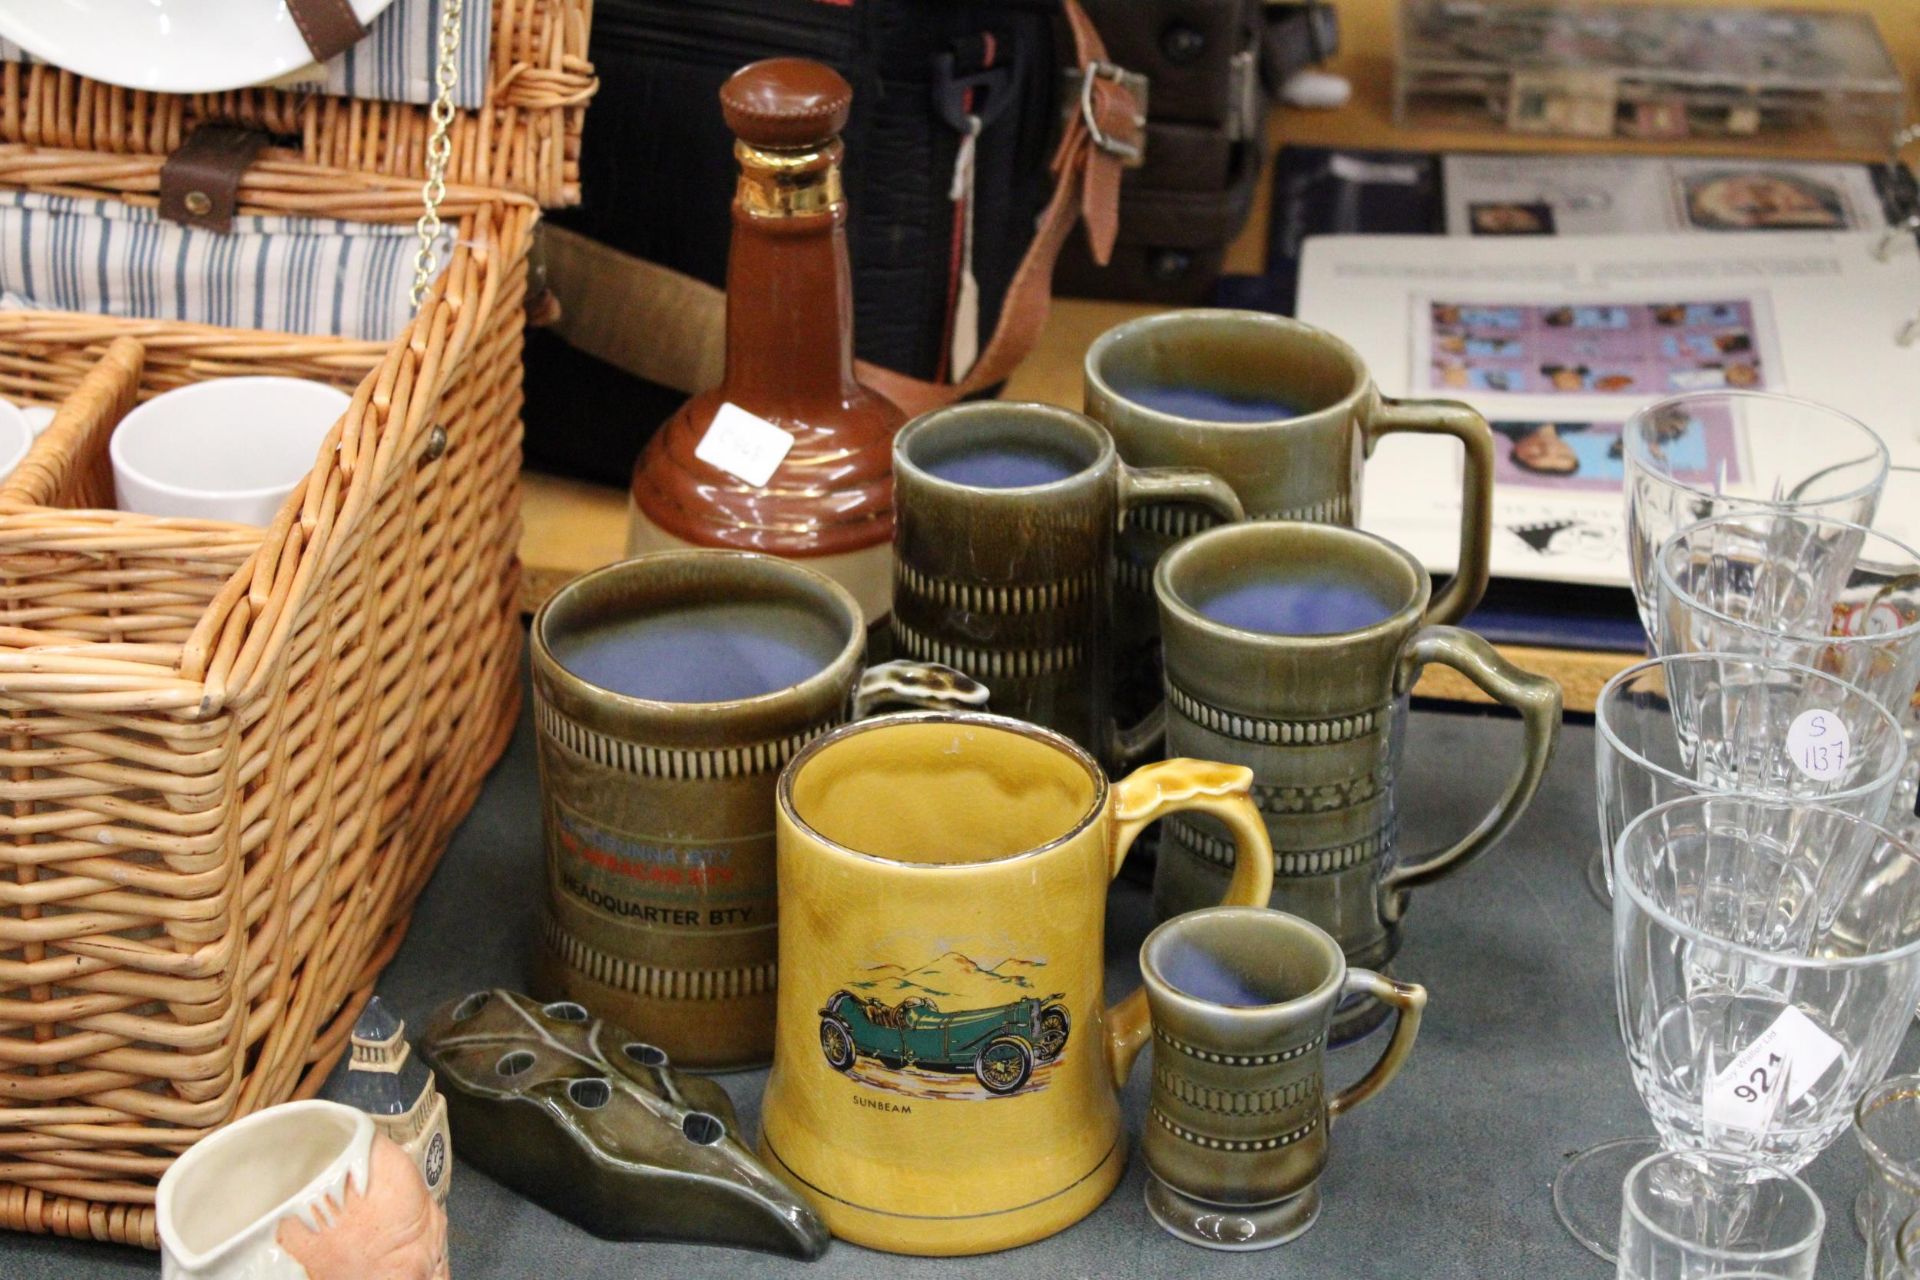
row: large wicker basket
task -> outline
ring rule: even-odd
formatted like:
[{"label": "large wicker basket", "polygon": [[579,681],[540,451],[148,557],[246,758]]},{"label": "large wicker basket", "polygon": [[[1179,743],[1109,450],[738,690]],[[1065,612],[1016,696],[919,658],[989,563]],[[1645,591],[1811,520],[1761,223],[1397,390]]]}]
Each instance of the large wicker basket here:
[{"label": "large wicker basket", "polygon": [[[166,155],[176,150],[197,125],[208,121],[239,122],[274,134],[310,165],[395,176],[424,177],[431,120],[428,106],[349,99],[293,90],[251,89],[217,94],[167,95],[102,84],[48,65],[9,63],[0,66],[0,141],[117,154]],[[591,0],[495,0],[485,107],[455,114],[451,134],[450,182],[529,193],[545,208],[578,204],[580,139],[587,103],[597,88],[588,54]]]},{"label": "large wicker basket", "polygon": [[[154,1184],[172,1159],[199,1136],[241,1114],[315,1089],[404,929],[412,905],[512,727],[519,688],[517,480],[526,258],[538,209],[529,197],[450,186],[442,210],[457,231],[451,260],[408,329],[391,345],[46,312],[0,312],[0,396],[63,407],[0,494],[0,1099],[0,1227],[155,1245]],[[131,402],[185,382],[243,373],[285,373],[351,387],[354,399],[310,475],[267,530],[112,512],[106,438]],[[272,159],[253,167],[240,190],[241,211],[408,223],[419,215],[420,184]],[[0,145],[0,185],[154,204],[161,159]]]}]

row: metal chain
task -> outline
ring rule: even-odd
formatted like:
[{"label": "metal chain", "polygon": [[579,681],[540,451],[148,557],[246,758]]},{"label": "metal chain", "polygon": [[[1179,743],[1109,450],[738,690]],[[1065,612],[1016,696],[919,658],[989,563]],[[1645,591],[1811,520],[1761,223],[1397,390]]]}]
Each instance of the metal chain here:
[{"label": "metal chain", "polygon": [[455,115],[453,95],[458,82],[458,54],[461,38],[461,17],[463,0],[445,0],[437,47],[436,94],[430,113],[432,127],[427,148],[427,178],[422,191],[424,210],[416,225],[419,240],[411,298],[416,312],[424,301],[437,267],[435,245],[444,227],[438,212],[446,191],[446,175],[451,153],[450,129]]}]

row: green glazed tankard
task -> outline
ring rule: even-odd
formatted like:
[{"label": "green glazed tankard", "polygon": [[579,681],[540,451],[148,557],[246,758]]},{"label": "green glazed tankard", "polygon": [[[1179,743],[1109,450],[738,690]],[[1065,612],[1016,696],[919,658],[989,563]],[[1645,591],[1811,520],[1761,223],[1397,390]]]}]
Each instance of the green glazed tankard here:
[{"label": "green glazed tankard", "polygon": [[1123,729],[1110,707],[1113,678],[1111,577],[1115,540],[1123,513],[1145,504],[1175,500],[1197,503],[1229,522],[1242,519],[1243,509],[1226,481],[1208,472],[1185,468],[1135,469],[1121,462],[1108,432],[1077,412],[1046,405],[986,401],[937,409],[908,423],[894,439],[896,527],[892,630],[897,654],[958,669],[991,687],[996,711],[1064,733],[1113,770],[1141,763],[1158,745],[1162,719],[1156,711]]},{"label": "green glazed tankard", "polygon": [[[1321,929],[1292,915],[1263,908],[1218,907],[1184,914],[1155,928],[1142,945],[1140,962],[1153,1028],[1152,1088],[1142,1147],[1151,1176],[1144,1195],[1151,1214],[1171,1235],[1202,1247],[1239,1251],[1267,1248],[1295,1238],[1312,1226],[1320,1207],[1319,1179],[1328,1159],[1330,1126],[1394,1079],[1413,1049],[1427,998],[1426,989],[1348,966],[1338,944]],[[1324,1082],[1330,1025],[1341,999],[1363,994],[1399,1011],[1393,1035],[1373,1068],[1347,1089],[1329,1096]]]},{"label": "green glazed tankard", "polygon": [[[1381,394],[1360,354],[1335,335],[1298,321],[1259,312],[1205,308],[1142,317],[1111,329],[1092,344],[1084,361],[1084,411],[1111,432],[1122,458],[1132,467],[1200,467],[1230,480],[1250,520],[1297,520],[1351,527],[1360,520],[1363,465],[1383,436],[1400,433],[1452,436],[1463,449],[1458,570],[1433,601],[1429,621],[1456,622],[1472,609],[1486,590],[1491,540],[1495,444],[1483,415],[1455,400],[1393,400]],[[1118,674],[1123,688],[1122,715],[1136,714],[1152,696],[1154,626],[1152,573],[1160,556],[1184,537],[1219,522],[1211,513],[1190,503],[1166,502],[1130,511],[1118,544]]]},{"label": "green glazed tankard", "polygon": [[[1431,622],[1435,609],[1429,575],[1410,552],[1368,533],[1322,525],[1269,521],[1210,530],[1178,546],[1161,560],[1154,578],[1164,639],[1169,753],[1247,765],[1255,774],[1253,797],[1265,817],[1276,860],[1272,905],[1310,920],[1338,940],[1351,964],[1385,972],[1396,953],[1410,891],[1452,872],[1497,842],[1530,803],[1550,760],[1561,718],[1561,692],[1555,681],[1511,666],[1481,636]],[[1409,691],[1430,662],[1452,668],[1523,719],[1524,756],[1497,804],[1466,836],[1441,851],[1409,857],[1398,847],[1395,783],[1405,742]],[[1218,902],[1233,861],[1231,847],[1203,817],[1171,819],[1162,838],[1155,882],[1155,908],[1162,919]],[[1290,600],[1307,612],[1279,622],[1309,631],[1314,610],[1341,627],[1309,635],[1254,628],[1240,608],[1248,600]],[[1336,1043],[1364,1035],[1386,1016],[1376,1001],[1360,998],[1343,1011],[1333,1030]]]},{"label": "green glazed tankard", "polygon": [[[584,574],[560,588],[536,615],[531,628],[532,669],[548,891],[534,963],[533,994],[540,999],[576,1001],[619,1024],[637,1028],[683,1067],[731,1070],[766,1062],[773,1049],[777,942],[774,792],[780,769],[812,739],[847,720],[892,706],[983,707],[988,691],[958,671],[919,662],[865,663],[866,623],[856,598],[830,578],[795,563],[747,551],[687,550],[637,557]],[[631,625],[663,627],[655,644],[588,664],[592,638]]]}]

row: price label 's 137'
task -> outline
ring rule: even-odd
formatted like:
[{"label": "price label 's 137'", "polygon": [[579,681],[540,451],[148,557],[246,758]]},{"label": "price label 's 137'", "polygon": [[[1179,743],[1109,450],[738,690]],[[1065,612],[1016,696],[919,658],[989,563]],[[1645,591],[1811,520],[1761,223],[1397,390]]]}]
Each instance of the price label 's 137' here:
[{"label": "price label 's 137'", "polygon": [[1817,781],[1832,781],[1845,777],[1851,758],[1850,733],[1845,722],[1831,710],[1811,709],[1797,716],[1788,729],[1787,748],[1794,765],[1804,775]]}]

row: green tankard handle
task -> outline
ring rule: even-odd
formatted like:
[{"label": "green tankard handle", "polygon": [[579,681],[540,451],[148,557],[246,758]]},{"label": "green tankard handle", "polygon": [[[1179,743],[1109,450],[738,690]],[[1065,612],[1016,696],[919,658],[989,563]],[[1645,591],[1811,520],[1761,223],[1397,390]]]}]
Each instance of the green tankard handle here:
[{"label": "green tankard handle", "polygon": [[1438,623],[1458,622],[1482,599],[1488,583],[1492,527],[1492,505],[1494,474],[1494,447],[1491,429],[1483,415],[1463,403],[1444,400],[1382,400],[1363,428],[1365,453],[1370,457],[1379,439],[1393,433],[1451,436],[1459,440],[1464,451],[1462,520],[1457,568],[1451,580],[1433,598],[1426,620]]},{"label": "green tankard handle", "polygon": [[1397,696],[1409,693],[1427,664],[1438,663],[1459,672],[1495,701],[1518,711],[1523,719],[1525,757],[1499,801],[1464,838],[1441,852],[1397,865],[1383,880],[1382,917],[1390,925],[1403,916],[1409,890],[1428,884],[1463,865],[1496,843],[1520,816],[1536,792],[1552,758],[1562,717],[1562,693],[1556,681],[1518,668],[1499,655],[1492,645],[1477,634],[1450,626],[1426,626],[1420,630],[1402,652],[1395,687]]},{"label": "green tankard handle", "polygon": [[[1119,468],[1119,499],[1116,516],[1123,525],[1126,514],[1136,506],[1184,501],[1203,506],[1228,523],[1240,523],[1247,517],[1242,503],[1230,484],[1206,469],[1185,467],[1135,468],[1122,463]],[[1105,730],[1109,736],[1107,755],[1124,767],[1139,764],[1157,749],[1165,734],[1166,712],[1164,698],[1137,724],[1128,728],[1109,722]]]},{"label": "green tankard handle", "polygon": [[1328,1101],[1328,1124],[1380,1091],[1397,1075],[1412,1052],[1428,998],[1428,991],[1421,985],[1397,981],[1365,969],[1349,969],[1342,991],[1341,1002],[1355,995],[1369,995],[1396,1011],[1396,1021],[1391,1037],[1377,1062],[1361,1079]]}]

